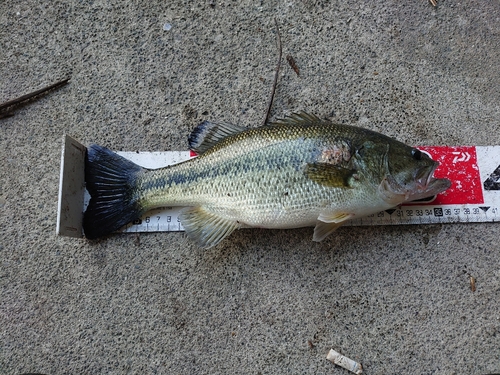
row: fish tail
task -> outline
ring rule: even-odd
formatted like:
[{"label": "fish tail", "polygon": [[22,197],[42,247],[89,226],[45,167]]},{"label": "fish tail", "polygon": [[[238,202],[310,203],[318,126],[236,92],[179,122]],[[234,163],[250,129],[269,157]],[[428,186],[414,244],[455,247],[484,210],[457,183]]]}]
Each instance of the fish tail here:
[{"label": "fish tail", "polygon": [[86,187],[91,197],[89,204],[84,214],[83,225],[85,236],[89,239],[95,239],[113,232],[141,216],[143,212],[139,202],[138,181],[145,170],[141,167],[104,147],[93,145],[88,148],[85,163],[85,175]]}]

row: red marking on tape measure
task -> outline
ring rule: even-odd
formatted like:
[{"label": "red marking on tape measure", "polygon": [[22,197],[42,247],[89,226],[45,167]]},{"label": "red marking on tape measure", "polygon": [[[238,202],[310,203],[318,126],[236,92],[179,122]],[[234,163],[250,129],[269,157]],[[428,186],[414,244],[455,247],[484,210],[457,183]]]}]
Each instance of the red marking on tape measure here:
[{"label": "red marking on tape measure", "polygon": [[444,205],[449,204],[477,204],[484,203],[481,180],[477,161],[476,148],[473,146],[458,146],[454,147],[442,146],[437,146],[433,147],[429,146],[418,147],[418,148],[429,153],[433,159],[440,163],[434,174],[435,178],[449,178],[452,182],[451,187],[447,190],[436,197],[436,199],[429,203],[433,205],[440,204]]}]

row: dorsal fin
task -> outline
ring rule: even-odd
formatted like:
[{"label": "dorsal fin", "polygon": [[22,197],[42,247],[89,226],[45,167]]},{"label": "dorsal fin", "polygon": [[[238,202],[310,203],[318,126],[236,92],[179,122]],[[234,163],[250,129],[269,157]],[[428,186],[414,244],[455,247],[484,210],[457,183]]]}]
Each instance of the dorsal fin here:
[{"label": "dorsal fin", "polygon": [[327,120],[323,120],[314,115],[301,111],[300,112],[291,114],[291,115],[286,117],[282,119],[279,119],[274,122],[269,124],[270,126],[277,125],[300,125],[304,126],[311,125],[316,125],[319,123],[329,122]]},{"label": "dorsal fin", "polygon": [[208,121],[204,121],[194,129],[188,138],[189,148],[199,154],[203,153],[225,138],[232,135],[237,134],[247,129],[246,128],[228,123],[216,123]]}]

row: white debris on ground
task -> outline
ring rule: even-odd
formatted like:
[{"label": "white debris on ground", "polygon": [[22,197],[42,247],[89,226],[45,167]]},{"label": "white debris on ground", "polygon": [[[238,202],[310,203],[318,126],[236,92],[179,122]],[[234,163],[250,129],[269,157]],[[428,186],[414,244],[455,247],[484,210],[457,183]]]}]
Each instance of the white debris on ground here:
[{"label": "white debris on ground", "polygon": [[327,359],[328,360],[339,366],[344,368],[358,375],[362,374],[363,372],[362,365],[359,363],[351,359],[346,357],[332,349],[328,352]]}]

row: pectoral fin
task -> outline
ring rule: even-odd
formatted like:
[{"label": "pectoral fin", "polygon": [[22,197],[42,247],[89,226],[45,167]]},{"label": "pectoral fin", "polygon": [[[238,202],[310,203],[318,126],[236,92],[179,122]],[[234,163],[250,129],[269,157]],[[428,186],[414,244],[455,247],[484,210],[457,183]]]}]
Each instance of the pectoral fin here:
[{"label": "pectoral fin", "polygon": [[202,248],[209,248],[216,245],[240,226],[238,222],[222,218],[206,210],[202,207],[191,207],[182,211],[180,217],[181,222],[188,236]]},{"label": "pectoral fin", "polygon": [[322,241],[325,238],[341,226],[348,220],[352,218],[355,214],[343,213],[322,213],[318,218],[318,220],[314,229],[313,241],[318,242]]},{"label": "pectoral fin", "polygon": [[345,168],[338,165],[327,163],[308,163],[305,170],[307,177],[316,182],[322,185],[329,187],[339,187],[350,188],[350,180],[356,171],[351,169]]}]

